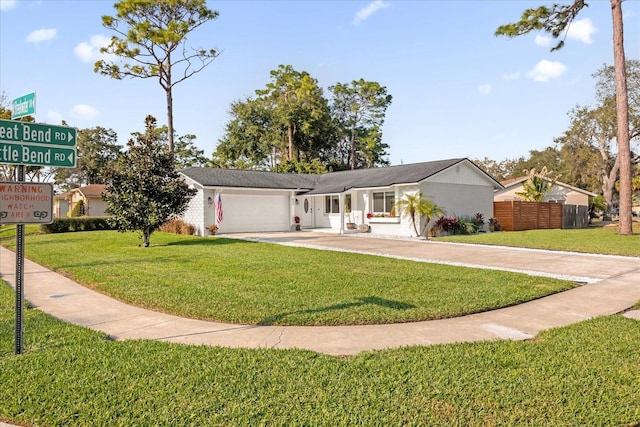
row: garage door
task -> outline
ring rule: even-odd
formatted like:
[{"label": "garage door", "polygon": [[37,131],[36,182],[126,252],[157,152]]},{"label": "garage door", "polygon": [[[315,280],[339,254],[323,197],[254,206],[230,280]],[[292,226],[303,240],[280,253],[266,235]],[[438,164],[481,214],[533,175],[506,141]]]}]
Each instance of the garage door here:
[{"label": "garage door", "polygon": [[285,231],[289,230],[289,208],[290,198],[286,195],[255,195],[257,194],[245,195],[229,194],[222,192],[224,218],[220,226],[220,233],[247,232],[274,231]]}]

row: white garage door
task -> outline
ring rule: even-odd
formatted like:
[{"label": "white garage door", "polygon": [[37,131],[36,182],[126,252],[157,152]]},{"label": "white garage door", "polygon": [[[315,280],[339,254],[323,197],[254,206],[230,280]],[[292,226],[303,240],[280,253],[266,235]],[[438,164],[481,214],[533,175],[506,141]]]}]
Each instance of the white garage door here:
[{"label": "white garage door", "polygon": [[289,196],[275,195],[258,195],[254,194],[248,195],[227,194],[223,192],[221,196],[223,203],[223,220],[220,226],[220,233],[247,232],[272,231],[285,231],[289,230],[289,206],[290,200]]}]

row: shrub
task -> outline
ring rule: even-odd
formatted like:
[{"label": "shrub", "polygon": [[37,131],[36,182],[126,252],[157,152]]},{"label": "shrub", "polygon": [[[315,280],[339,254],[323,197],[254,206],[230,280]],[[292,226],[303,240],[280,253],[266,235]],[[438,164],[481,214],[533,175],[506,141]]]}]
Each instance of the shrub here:
[{"label": "shrub", "polygon": [[453,216],[442,216],[436,221],[435,226],[439,231],[446,233],[453,234],[457,234],[460,228],[460,224],[457,217]]},{"label": "shrub", "polygon": [[115,229],[109,225],[106,217],[73,217],[69,218],[55,218],[51,224],[40,224],[40,231],[47,234],[52,233],[57,233],[83,231],[108,230]]},{"label": "shrub", "polygon": [[79,200],[74,206],[73,208],[68,214],[69,217],[80,217],[85,215],[85,211],[84,204],[83,200]]},{"label": "shrub", "polygon": [[493,218],[492,217],[489,221],[489,230],[492,231],[503,231],[503,228],[497,219]]},{"label": "shrub", "polygon": [[187,235],[191,235],[195,234],[195,227],[191,224],[187,223],[181,219],[175,218],[166,222],[159,227],[159,231],[167,232],[169,233]]}]

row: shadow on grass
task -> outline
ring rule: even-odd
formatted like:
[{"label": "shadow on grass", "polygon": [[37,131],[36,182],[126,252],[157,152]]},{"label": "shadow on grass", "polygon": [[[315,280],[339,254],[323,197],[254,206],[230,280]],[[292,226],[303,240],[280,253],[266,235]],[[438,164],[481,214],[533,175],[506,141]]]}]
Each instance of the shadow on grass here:
[{"label": "shadow on grass", "polygon": [[408,310],[416,307],[416,306],[398,301],[391,300],[375,297],[363,297],[354,302],[343,303],[321,308],[315,309],[302,310],[284,313],[268,317],[258,322],[258,325],[267,326],[279,323],[288,316],[299,314],[310,314],[326,312],[330,311],[343,310],[366,305],[375,305],[386,308],[396,310]]}]

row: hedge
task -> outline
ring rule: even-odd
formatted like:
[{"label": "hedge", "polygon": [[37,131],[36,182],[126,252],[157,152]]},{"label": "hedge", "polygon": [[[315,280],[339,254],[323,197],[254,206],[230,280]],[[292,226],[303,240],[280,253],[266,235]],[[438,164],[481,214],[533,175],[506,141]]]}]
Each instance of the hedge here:
[{"label": "hedge", "polygon": [[108,223],[107,217],[66,217],[64,218],[54,218],[54,221],[50,224],[41,224],[40,227],[41,232],[46,233],[57,233],[81,231],[110,230],[116,229]]}]

